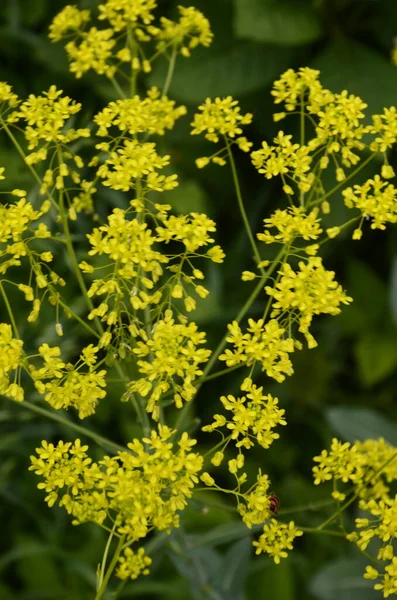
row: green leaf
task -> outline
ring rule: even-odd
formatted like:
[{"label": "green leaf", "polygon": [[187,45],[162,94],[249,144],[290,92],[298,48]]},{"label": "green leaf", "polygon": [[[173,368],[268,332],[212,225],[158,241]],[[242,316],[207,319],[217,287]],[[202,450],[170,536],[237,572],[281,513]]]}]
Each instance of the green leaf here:
[{"label": "green leaf", "polygon": [[368,112],[383,113],[383,107],[387,107],[395,104],[397,93],[397,70],[390,62],[389,57],[385,56],[363,44],[344,38],[338,38],[329,45],[316,59],[310,66],[321,71],[321,83],[335,93],[346,89],[353,94],[360,96],[368,105]]},{"label": "green leaf", "polygon": [[389,296],[390,310],[393,317],[395,323],[397,324],[397,256],[394,256],[392,260],[391,272],[389,290],[390,288]]},{"label": "green leaf", "polygon": [[[181,181],[179,186],[173,190],[167,192],[167,196],[165,202],[170,204],[177,214],[185,214],[191,212],[207,212],[208,198],[203,188],[196,179],[189,179],[184,181]],[[161,198],[159,198],[158,202],[161,202]]]},{"label": "green leaf", "polygon": [[[235,95],[241,96],[252,92],[272,82],[287,66],[292,57],[289,49],[274,51],[273,47],[247,43],[240,43],[232,46],[219,53],[212,52],[202,53],[189,59],[178,58],[176,68],[170,88],[169,95],[181,101],[195,104],[202,102],[208,97]],[[161,64],[154,70],[150,79],[151,85],[162,87],[165,79],[166,65]]]},{"label": "green leaf", "polygon": [[349,260],[347,268],[347,284],[346,286],[348,294],[353,297],[353,303],[344,308],[338,319],[344,330],[349,333],[361,333],[366,332],[371,328],[383,324],[388,307],[387,287],[380,277],[366,264],[357,260]]},{"label": "green leaf", "polygon": [[367,439],[377,439],[382,437],[388,442],[393,445],[397,445],[397,425],[391,422],[380,414],[369,408],[351,407],[332,407],[326,412],[327,419],[330,425],[342,439],[352,443],[356,441],[363,441]]},{"label": "green leaf", "polygon": [[397,369],[397,336],[395,330],[381,332],[375,331],[366,333],[357,343],[354,350],[358,368],[359,375],[363,386],[370,387],[376,384],[392,374]]},{"label": "green leaf", "polygon": [[373,590],[373,582],[363,579],[363,574],[365,567],[362,561],[358,559],[348,559],[344,558],[330,563],[312,578],[309,587],[311,593],[317,600],[379,600],[379,593]]},{"label": "green leaf", "polygon": [[223,597],[232,600],[244,600],[244,592],[250,560],[252,552],[252,545],[250,539],[242,539],[234,544],[228,551],[223,560],[223,568],[219,570],[218,575],[215,579],[214,583],[214,587],[219,590]]},{"label": "green leaf", "polygon": [[193,547],[210,546],[216,546],[246,537],[250,537],[254,533],[260,530],[260,527],[253,527],[250,531],[246,525],[240,522],[231,522],[233,523],[224,524],[214,528],[203,534],[195,537],[194,541],[192,543]]},{"label": "green leaf", "polygon": [[317,40],[322,34],[322,28],[319,18],[311,8],[310,3],[300,0],[235,0],[235,20],[234,24],[237,37],[263,42],[278,44],[295,45],[303,44]]}]

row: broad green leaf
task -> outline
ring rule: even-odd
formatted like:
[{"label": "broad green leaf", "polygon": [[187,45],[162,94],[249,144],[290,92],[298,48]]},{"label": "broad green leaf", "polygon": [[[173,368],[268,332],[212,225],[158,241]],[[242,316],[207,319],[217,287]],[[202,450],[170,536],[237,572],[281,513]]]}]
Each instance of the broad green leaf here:
[{"label": "broad green leaf", "polygon": [[383,113],[383,107],[395,105],[397,94],[397,70],[390,62],[389,57],[381,54],[374,49],[355,41],[340,37],[329,45],[316,59],[310,66],[321,71],[321,83],[335,93],[346,89],[353,94],[360,96],[368,105],[368,113]]},{"label": "broad green leaf", "polygon": [[235,17],[234,26],[237,37],[263,42],[278,44],[293,45],[303,44],[317,40],[322,34],[322,29],[320,19],[312,9],[310,2],[299,0],[235,0]]},{"label": "broad green leaf", "polygon": [[347,282],[346,287],[348,295],[353,296],[353,303],[343,308],[342,314],[338,317],[338,321],[346,332],[350,333],[362,333],[373,327],[384,323],[385,316],[388,307],[387,288],[385,284],[375,271],[366,264],[354,259],[348,261],[347,272]]},{"label": "broad green leaf", "polygon": [[381,381],[395,372],[397,368],[397,335],[396,331],[391,330],[389,331],[375,331],[366,333],[355,345],[355,355],[357,363],[359,375],[363,386],[370,387]]},{"label": "broad green leaf", "polygon": [[379,592],[374,592],[373,587],[374,583],[368,580],[363,579],[363,575],[365,568],[363,561],[356,559],[349,559],[343,558],[330,563],[312,578],[309,587],[311,593],[317,600],[379,600]]},{"label": "broad green leaf", "polygon": [[[250,93],[272,82],[288,66],[291,56],[289,49],[279,49],[276,53],[273,47],[248,43],[238,43],[218,53],[200,53],[199,58],[192,57],[188,60],[179,57],[170,88],[169,95],[181,101],[195,104],[202,102],[208,97],[235,95],[240,96]],[[165,64],[161,64],[153,72],[149,82],[162,88],[165,78],[166,68]]]},{"label": "broad green leaf", "polygon": [[272,560],[264,557],[252,563],[249,579],[249,591],[253,590],[248,597],[257,600],[269,600],[268,590],[271,590],[270,600],[295,600],[296,596],[295,592],[297,587],[294,584],[294,575],[297,571],[296,566],[291,555],[287,560],[282,560],[278,565]]},{"label": "broad green leaf", "polygon": [[365,408],[348,406],[344,407],[331,407],[326,414],[329,423],[341,439],[352,443],[356,441],[363,441],[367,439],[378,439],[382,437],[388,442],[393,445],[397,445],[397,425],[392,422],[373,410]]}]

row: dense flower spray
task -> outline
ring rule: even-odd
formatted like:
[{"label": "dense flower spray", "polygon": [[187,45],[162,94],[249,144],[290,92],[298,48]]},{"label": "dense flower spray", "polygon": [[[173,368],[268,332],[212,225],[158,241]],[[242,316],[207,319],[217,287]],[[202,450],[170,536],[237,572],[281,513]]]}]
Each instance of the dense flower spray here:
[{"label": "dense flower spray", "polygon": [[[0,207],[0,291],[10,322],[0,323],[0,393],[29,407],[24,392],[30,383],[52,409],[73,409],[81,420],[94,415],[99,402],[105,402],[109,369],[116,369],[124,389],[120,399],[128,403],[143,433],[123,448],[107,441],[118,453],[93,461],[80,441],[44,441],[31,458],[31,469],[39,478],[49,506],[59,505],[67,511],[76,526],[90,521],[110,533],[98,578],[96,600],[102,599],[113,571],[123,581],[148,574],[151,560],[143,547],[136,547],[155,531],[169,532],[180,525],[181,514],[200,485],[234,497],[241,520],[249,529],[262,527],[254,546],[256,554],[265,553],[279,564],[305,529],[276,517],[270,477],[259,468],[254,474],[245,467],[247,454],[255,446],[265,450],[280,437],[279,427],[288,424],[281,400],[266,390],[267,377],[279,384],[293,374],[292,353],[317,346],[313,326],[318,315],[338,315],[352,300],[321,256],[321,248],[354,224],[352,239],[361,239],[365,218],[375,230],[397,221],[397,194],[386,152],[397,142],[397,113],[393,107],[365,122],[365,101],[345,91],[334,93],[322,86],[319,71],[307,68],[286,71],[273,86],[272,96],[282,110],[273,115],[278,123],[296,111],[310,126],[302,130],[299,142],[283,130],[255,150],[246,133],[255,115],[243,112],[234,97],[206,99],[193,117],[191,134],[204,136],[218,150],[196,160],[198,168],[230,165],[238,202],[254,259],[242,273],[242,281],[258,283],[248,302],[228,326],[223,340],[213,353],[193,317],[198,303],[210,293],[205,284],[207,262],[221,264],[226,256],[217,242],[216,222],[204,213],[176,214],[166,194],[179,185],[170,154],[158,142],[188,111],[167,96],[176,61],[187,59],[198,46],[209,47],[213,37],[208,19],[194,7],[178,7],[178,21],[158,16],[156,0],[108,0],[98,5],[98,15],[67,5],[50,25],[51,41],[64,41],[71,71],[78,79],[91,70],[108,78],[117,96],[95,115],[88,127],[79,127],[83,107],[56,87],[20,100],[7,83],[0,83],[0,125],[16,146],[41,189],[37,206],[25,190],[9,189],[6,203]],[[383,440],[346,444],[334,439],[330,450],[315,458],[315,484],[333,482],[332,498],[338,510],[326,522],[331,524],[355,499],[368,517],[357,518],[355,531],[340,531],[363,552],[374,538],[381,542],[374,563],[365,574],[386,597],[397,592],[397,562],[392,541],[397,537],[397,510],[390,483],[396,478],[396,450]],[[43,305],[53,317],[55,332],[62,340],[70,319],[79,323],[90,340],[68,361],[67,348],[40,343],[33,352],[24,346],[7,293],[13,285],[28,303],[27,324],[38,321]],[[279,178],[286,203],[264,219],[262,231],[252,234],[247,217],[233,157],[239,151],[249,154],[254,169],[266,179]],[[213,420],[201,429],[221,438],[205,455],[186,431],[186,415],[201,386],[213,378],[238,368],[241,374],[238,392],[227,387],[214,408]],[[54,271],[60,246],[65,249],[85,305],[84,314],[67,304],[67,282]],[[97,189],[120,191],[126,201],[102,221],[96,213]],[[321,218],[333,210],[332,195],[339,192],[353,218],[326,230]],[[379,173],[360,185],[347,185],[367,159],[367,153],[384,157]],[[140,86],[140,78],[151,71],[153,62],[167,58],[169,67],[163,88]],[[76,219],[91,223],[78,261],[71,233]],[[256,318],[247,318],[253,302],[262,293],[262,313]],[[326,190],[321,176],[329,169],[336,180],[335,188]],[[265,247],[272,244],[279,252],[272,262],[262,257]],[[229,489],[215,470],[222,465],[233,484]],[[119,541],[108,569],[106,557],[114,538]],[[30,279],[20,282],[17,267],[26,265]],[[209,373],[218,359],[223,365],[221,372]],[[84,139],[92,152],[77,153]]]}]

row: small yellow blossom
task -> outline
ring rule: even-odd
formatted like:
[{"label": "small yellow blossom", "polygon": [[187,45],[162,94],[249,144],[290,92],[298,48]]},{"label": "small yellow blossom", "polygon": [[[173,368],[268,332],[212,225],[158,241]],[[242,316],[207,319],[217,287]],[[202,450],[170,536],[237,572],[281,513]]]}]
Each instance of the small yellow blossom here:
[{"label": "small yellow blossom", "polygon": [[279,564],[281,558],[286,558],[288,554],[286,550],[292,550],[292,543],[296,537],[303,535],[303,532],[296,527],[293,521],[289,522],[289,524],[280,523],[275,519],[271,519],[270,523],[264,525],[262,534],[257,542],[253,542],[254,547],[256,547],[256,554],[265,553],[269,554],[273,559],[276,564]]},{"label": "small yellow blossom", "polygon": [[342,192],[345,204],[349,208],[358,208],[361,212],[363,217],[371,217],[371,229],[386,229],[386,223],[397,223],[397,190],[392,184],[382,181],[379,175],[375,175],[373,179],[369,179],[362,185],[355,185],[346,189]]},{"label": "small yellow blossom", "polygon": [[115,575],[122,580],[129,579],[133,580],[139,577],[139,575],[149,575],[149,570],[148,568],[152,562],[151,558],[146,555],[144,548],[139,548],[137,552],[133,552],[133,550],[129,547],[124,550],[124,554],[118,559],[118,567]]},{"label": "small yellow blossom", "polygon": [[54,18],[49,29],[49,37],[53,42],[60,41],[65,35],[65,34],[71,31],[79,31],[90,19],[90,10],[80,10],[75,6],[67,5]]},{"label": "small yellow blossom", "polygon": [[166,49],[170,42],[179,49],[181,54],[186,57],[190,56],[190,51],[200,45],[207,47],[211,44],[213,37],[208,19],[198,10],[194,7],[188,7],[178,6],[178,10],[181,16],[178,22],[173,21],[165,17],[161,17],[160,22],[160,27],[156,37],[159,41],[157,45],[158,50],[162,51]]},{"label": "small yellow blossom", "polygon": [[194,119],[192,123],[192,135],[205,133],[205,137],[210,141],[216,143],[219,141],[220,136],[225,136],[233,140],[238,136],[243,133],[241,126],[251,123],[252,117],[251,113],[242,114],[237,100],[233,100],[231,96],[222,99],[218,97],[213,101],[207,98],[204,104],[198,107],[199,112],[194,115]]}]

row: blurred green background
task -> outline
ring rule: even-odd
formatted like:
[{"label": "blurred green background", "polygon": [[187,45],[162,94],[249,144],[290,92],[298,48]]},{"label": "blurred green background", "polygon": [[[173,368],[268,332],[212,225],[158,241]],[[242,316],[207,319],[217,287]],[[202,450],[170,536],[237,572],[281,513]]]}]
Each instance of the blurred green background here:
[{"label": "blurred green background", "polygon": [[[337,238],[324,252],[327,268],[332,268],[355,301],[341,316],[316,320],[317,350],[297,352],[294,361],[295,374],[280,386],[262,375],[261,384],[279,398],[287,413],[288,424],[270,450],[252,452],[247,471],[254,473],[259,465],[269,474],[283,509],[330,497],[327,487],[314,488],[311,476],[312,459],[335,435],[347,441],[383,436],[397,446],[396,401],[397,377],[397,239],[395,226],[382,233],[366,227],[361,242],[353,242],[348,233]],[[373,113],[397,103],[397,69],[390,64],[390,53],[397,30],[397,0],[201,0],[195,4],[210,20],[216,37],[211,48],[195,51],[190,61],[179,57],[169,95],[188,107],[190,115],[207,96],[234,95],[246,110],[254,113],[254,121],[247,134],[257,147],[263,139],[271,141],[281,125],[272,123],[271,84],[285,69],[308,65],[320,69],[322,82],[334,91],[345,89],[362,97]],[[320,535],[300,538],[289,558],[276,567],[269,558],[254,558],[248,529],[237,523],[234,511],[207,505],[203,496],[182,515],[180,530],[158,540],[150,576],[127,585],[120,598],[247,600],[372,600],[380,597],[362,577],[366,561],[346,542]],[[0,600],[86,600],[94,597],[96,563],[100,562],[106,537],[94,524],[74,528],[63,510],[46,508],[35,476],[28,471],[29,457],[42,439],[74,439],[73,432],[0,399]],[[241,270],[253,268],[250,252],[237,208],[229,169],[214,166],[198,172],[193,159],[209,153],[209,144],[189,135],[189,117],[165,139],[182,185],[166,197],[177,212],[202,211],[214,218],[218,225],[217,239],[228,255],[224,266],[214,265],[206,274],[211,293],[193,315],[214,348],[252,289],[252,284],[240,282]],[[69,74],[62,44],[49,44],[46,31],[53,16],[67,3],[62,0],[0,0],[0,79],[12,84],[20,96],[41,92],[53,84],[83,103],[82,120],[86,120],[115,96],[107,81],[92,74],[78,81]],[[265,180],[252,169],[248,157],[240,153],[237,158],[243,193],[253,230],[261,231],[262,221],[281,201],[279,182]],[[94,418],[84,424],[121,443],[140,433],[132,412],[119,402],[120,388],[113,384]],[[206,423],[219,408],[219,394],[236,392],[242,375],[238,371],[201,388],[190,429],[198,435],[200,421]],[[21,162],[4,137],[0,138],[0,165],[6,167],[9,186],[37,191]],[[44,316],[23,335],[28,349],[44,342],[58,344],[52,315]],[[66,356],[73,357],[87,340],[73,324],[63,322],[66,333],[61,345]],[[98,193],[96,210],[105,217],[114,206],[125,206],[126,196],[105,190]],[[322,510],[298,513],[292,517],[299,525],[314,526],[330,514]],[[335,195],[328,227],[344,219],[346,209]],[[180,0],[159,0],[161,14],[173,17]],[[85,251],[84,234],[89,225],[84,219],[74,228],[79,249]],[[84,315],[77,288],[66,291],[75,310]],[[27,306],[15,296],[14,305],[21,322]],[[150,76],[148,85],[161,81],[164,72],[161,66]],[[258,317],[263,310],[263,299],[259,297],[249,316]],[[80,0],[79,8],[95,8],[97,0]],[[93,456],[101,456],[104,450],[91,443]],[[370,165],[362,176],[368,178],[379,165]],[[214,438],[202,436],[203,444],[214,444]],[[296,129],[294,121],[286,121],[281,126]],[[394,151],[389,161],[397,168]],[[222,505],[224,497],[210,499]],[[64,276],[69,270],[65,259]]]}]

